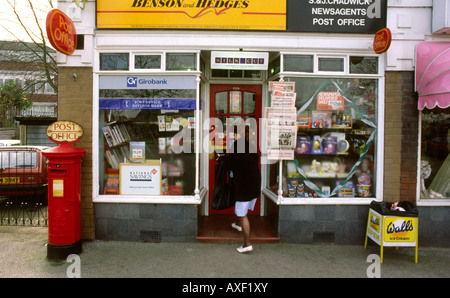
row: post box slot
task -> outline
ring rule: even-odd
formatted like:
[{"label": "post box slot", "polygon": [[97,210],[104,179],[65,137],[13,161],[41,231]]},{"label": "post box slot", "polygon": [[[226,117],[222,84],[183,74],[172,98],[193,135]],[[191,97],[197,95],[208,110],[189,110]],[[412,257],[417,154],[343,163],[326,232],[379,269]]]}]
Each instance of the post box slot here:
[{"label": "post box slot", "polygon": [[52,173],[59,174],[63,174],[67,173],[67,170],[65,169],[50,169],[51,174]]}]

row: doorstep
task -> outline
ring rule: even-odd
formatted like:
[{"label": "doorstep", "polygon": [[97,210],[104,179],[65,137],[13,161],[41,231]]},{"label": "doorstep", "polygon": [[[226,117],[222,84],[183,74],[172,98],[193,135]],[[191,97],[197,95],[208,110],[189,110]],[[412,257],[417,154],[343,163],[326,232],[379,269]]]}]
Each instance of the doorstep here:
[{"label": "doorstep", "polygon": [[[212,215],[208,216],[199,216],[198,225],[198,235],[195,239],[199,242],[210,243],[241,243],[243,240],[242,232],[237,231],[231,227],[231,223],[234,222],[236,217],[233,215]],[[265,217],[252,215],[249,216],[250,226],[250,238],[252,243],[277,243],[281,242]]]}]

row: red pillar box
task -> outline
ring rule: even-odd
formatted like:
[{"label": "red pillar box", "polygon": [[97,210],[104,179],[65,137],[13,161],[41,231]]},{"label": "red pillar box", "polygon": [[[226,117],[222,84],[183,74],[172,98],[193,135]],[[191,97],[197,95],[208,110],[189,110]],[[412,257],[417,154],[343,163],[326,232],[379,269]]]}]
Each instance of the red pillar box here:
[{"label": "red pillar box", "polygon": [[65,259],[69,254],[80,254],[82,249],[81,238],[81,166],[82,156],[86,155],[86,150],[84,149],[71,146],[71,144],[79,140],[82,135],[82,129],[78,124],[68,121],[58,121],[47,127],[47,134],[52,141],[59,144],[58,146],[44,150],[43,154],[48,160],[48,225],[49,229],[48,234],[47,257],[50,259]]}]

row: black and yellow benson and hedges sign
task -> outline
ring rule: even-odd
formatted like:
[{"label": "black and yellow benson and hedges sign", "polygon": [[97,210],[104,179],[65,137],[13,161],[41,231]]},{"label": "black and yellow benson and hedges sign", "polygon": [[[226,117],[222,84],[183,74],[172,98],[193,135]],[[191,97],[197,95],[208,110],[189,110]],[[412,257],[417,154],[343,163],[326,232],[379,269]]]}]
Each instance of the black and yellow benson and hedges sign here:
[{"label": "black and yellow benson and hedges sign", "polygon": [[97,0],[97,28],[138,28],[195,29],[230,30],[286,30],[286,1],[260,0],[123,0],[119,1],[103,0]]},{"label": "black and yellow benson and hedges sign", "polygon": [[97,29],[183,29],[269,31],[351,33],[374,34],[379,30],[386,27],[387,0],[97,0]]}]

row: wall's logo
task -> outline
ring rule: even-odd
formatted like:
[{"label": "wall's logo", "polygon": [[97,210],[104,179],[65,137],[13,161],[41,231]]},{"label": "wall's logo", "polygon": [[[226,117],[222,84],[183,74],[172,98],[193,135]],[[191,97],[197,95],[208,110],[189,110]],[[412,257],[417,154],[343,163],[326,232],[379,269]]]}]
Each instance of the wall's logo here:
[{"label": "wall's logo", "polygon": [[138,83],[137,77],[127,77],[127,87],[137,87],[137,81]]}]

